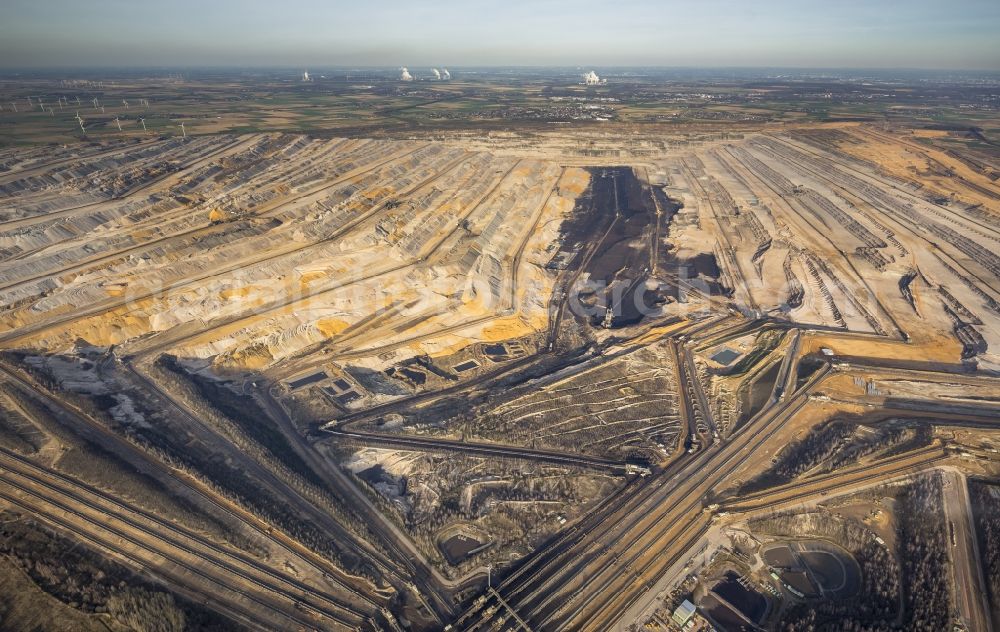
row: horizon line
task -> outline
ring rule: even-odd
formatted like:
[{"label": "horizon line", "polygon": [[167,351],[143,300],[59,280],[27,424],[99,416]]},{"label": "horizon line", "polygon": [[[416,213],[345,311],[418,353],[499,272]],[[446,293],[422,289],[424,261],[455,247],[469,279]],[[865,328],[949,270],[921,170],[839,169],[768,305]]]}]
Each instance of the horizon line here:
[{"label": "horizon line", "polygon": [[888,71],[927,72],[968,72],[1000,74],[1000,68],[896,66],[843,66],[707,64],[700,65],[626,64],[483,64],[462,65],[411,63],[368,65],[288,64],[160,64],[134,65],[105,65],[99,64],[77,65],[11,66],[0,64],[0,71],[36,72],[43,71],[118,70],[289,70],[308,68],[338,70],[373,70],[396,71],[402,67],[413,68],[442,68],[471,70],[486,69],[550,69],[569,70],[586,69],[627,70],[639,69],[648,70],[784,70],[807,71]]}]

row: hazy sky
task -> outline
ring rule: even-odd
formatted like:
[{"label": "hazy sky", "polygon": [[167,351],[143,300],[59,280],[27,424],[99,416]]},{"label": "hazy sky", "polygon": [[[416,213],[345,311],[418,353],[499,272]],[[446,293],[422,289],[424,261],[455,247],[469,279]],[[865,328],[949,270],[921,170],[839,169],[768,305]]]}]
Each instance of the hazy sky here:
[{"label": "hazy sky", "polygon": [[408,66],[529,65],[588,65],[874,67],[1000,69],[1000,0],[573,0],[429,0],[410,2],[391,0],[326,1],[320,0],[2,0],[0,8],[0,67],[89,66],[190,66],[223,65],[310,67],[371,65]]}]

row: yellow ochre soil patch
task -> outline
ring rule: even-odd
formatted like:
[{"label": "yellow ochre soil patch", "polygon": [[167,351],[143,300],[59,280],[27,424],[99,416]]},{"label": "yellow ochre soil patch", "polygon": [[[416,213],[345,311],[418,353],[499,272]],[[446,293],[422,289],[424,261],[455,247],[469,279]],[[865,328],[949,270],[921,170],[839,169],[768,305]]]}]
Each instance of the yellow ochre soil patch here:
[{"label": "yellow ochre soil patch", "polygon": [[349,323],[344,320],[336,318],[324,318],[316,321],[315,326],[327,337],[331,337],[341,333],[349,327]]},{"label": "yellow ochre soil patch", "polygon": [[533,333],[537,331],[525,323],[520,317],[514,316],[499,318],[483,328],[482,333],[482,340],[490,342],[496,342],[519,337]]},{"label": "yellow ochre soil patch", "polygon": [[252,291],[252,286],[242,286],[240,287],[229,288],[222,290],[219,294],[220,298],[224,300],[239,299],[247,297]]},{"label": "yellow ochre soil patch", "polygon": [[816,333],[803,336],[801,346],[801,354],[820,353],[821,348],[829,348],[837,355],[864,357],[875,359],[886,358],[927,362],[956,363],[960,361],[961,353],[961,346],[956,339],[945,336],[926,335],[921,341],[915,338],[907,342],[886,339],[882,340],[872,337],[860,338]]}]

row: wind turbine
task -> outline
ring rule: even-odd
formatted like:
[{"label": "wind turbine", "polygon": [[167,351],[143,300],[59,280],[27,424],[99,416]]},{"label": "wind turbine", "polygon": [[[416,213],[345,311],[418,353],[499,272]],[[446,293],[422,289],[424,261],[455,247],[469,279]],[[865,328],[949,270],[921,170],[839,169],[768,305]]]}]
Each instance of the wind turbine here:
[{"label": "wind turbine", "polygon": [[78,112],[76,117],[83,133],[84,134],[86,134],[86,132],[83,120],[80,116]]},{"label": "wind turbine", "polygon": [[122,130],[121,125],[118,117],[116,116],[114,120],[115,120],[117,126],[120,133]]},{"label": "wind turbine", "polygon": [[145,123],[144,118],[140,118],[138,119],[142,126],[145,134],[146,130],[147,132]]},{"label": "wind turbine", "polygon": [[122,102],[124,105],[126,110],[130,108],[129,107],[127,100],[123,98],[122,101]]},{"label": "wind turbine", "polygon": [[105,108],[103,105],[100,107],[100,111],[101,109],[102,114],[105,113]]},{"label": "wind turbine", "polygon": [[13,110],[16,114],[18,111],[16,106],[16,102],[11,102],[12,108],[13,106]]},{"label": "wind turbine", "polygon": [[92,99],[92,101],[94,105],[94,109],[97,110],[99,107],[98,99],[96,97]]},{"label": "wind turbine", "polygon": [[39,96],[38,100],[38,104],[40,108],[40,109],[43,113],[45,111],[45,107],[43,103],[41,98]]},{"label": "wind turbine", "polygon": [[179,124],[182,130],[182,137],[186,139],[186,135],[185,126],[183,122]]},{"label": "wind turbine", "polygon": [[79,96],[76,96],[76,102],[79,107],[80,105],[80,100]]}]

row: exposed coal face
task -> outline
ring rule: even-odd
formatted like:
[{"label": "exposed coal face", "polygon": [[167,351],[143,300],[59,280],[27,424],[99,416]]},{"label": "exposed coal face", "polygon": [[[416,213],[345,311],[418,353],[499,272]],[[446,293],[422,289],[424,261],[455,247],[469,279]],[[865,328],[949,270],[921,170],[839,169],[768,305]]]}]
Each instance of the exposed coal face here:
[{"label": "exposed coal face", "polygon": [[654,269],[689,279],[699,278],[712,291],[720,271],[712,254],[701,254],[690,260],[678,260],[663,241],[673,218],[681,207],[679,202],[668,197],[661,188],[649,186],[641,181],[631,167],[590,168],[592,180],[587,193],[579,198],[572,217],[563,225],[563,243],[576,250],[569,264],[577,269],[578,281],[571,289],[570,310],[574,316],[592,325],[614,328],[637,323],[669,300],[677,300],[680,293],[676,284],[654,277]]}]

